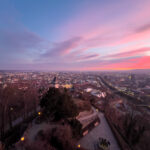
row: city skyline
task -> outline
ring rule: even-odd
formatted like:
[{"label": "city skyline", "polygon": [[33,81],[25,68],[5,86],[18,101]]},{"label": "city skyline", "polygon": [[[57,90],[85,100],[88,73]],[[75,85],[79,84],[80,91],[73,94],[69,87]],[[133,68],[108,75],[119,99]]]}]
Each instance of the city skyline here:
[{"label": "city skyline", "polygon": [[115,70],[147,69],[150,69],[150,12],[149,8],[150,4],[150,0],[140,0],[132,1],[128,0],[124,1],[120,0],[116,0],[112,1],[108,0],[105,1],[101,0],[66,0],[62,1],[56,0],[48,0],[42,1],[38,0],[34,1],[5,0],[0,0],[0,21],[1,19],[0,28],[0,69],[29,70],[61,70],[84,71]]}]

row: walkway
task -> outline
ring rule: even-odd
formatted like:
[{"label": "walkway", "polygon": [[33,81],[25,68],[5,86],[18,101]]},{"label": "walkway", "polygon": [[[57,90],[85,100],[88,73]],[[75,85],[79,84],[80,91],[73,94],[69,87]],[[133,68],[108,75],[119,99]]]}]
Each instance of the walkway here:
[{"label": "walkway", "polygon": [[110,149],[111,150],[120,150],[120,149],[114,136],[105,118],[103,113],[99,112],[98,113],[99,118],[100,116],[101,123],[91,131],[78,142],[79,145],[80,143],[80,145],[88,150],[96,150],[95,146],[98,139],[100,137],[104,138],[110,141],[111,144]]}]

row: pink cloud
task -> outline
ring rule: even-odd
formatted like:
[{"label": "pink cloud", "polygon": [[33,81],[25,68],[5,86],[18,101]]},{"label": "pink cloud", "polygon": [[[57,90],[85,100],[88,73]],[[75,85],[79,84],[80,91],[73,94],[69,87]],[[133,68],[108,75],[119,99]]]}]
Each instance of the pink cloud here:
[{"label": "pink cloud", "polygon": [[99,63],[99,65],[88,67],[87,66],[86,70],[124,70],[139,69],[150,69],[150,56],[145,56],[141,57],[128,59],[124,59],[122,62],[122,60],[119,62],[114,63],[110,61],[108,63],[104,62],[106,63]]},{"label": "pink cloud", "polygon": [[82,39],[81,37],[76,37],[72,38],[68,40],[62,42],[56,43],[55,43],[53,47],[48,49],[44,54],[41,55],[44,57],[48,57],[59,56],[63,56],[68,54],[72,52],[71,51],[75,48],[78,47],[80,42]]},{"label": "pink cloud", "polygon": [[77,61],[86,61],[98,59],[98,57],[101,55],[97,54],[90,54],[86,55],[82,55],[77,57],[76,60]]},{"label": "pink cloud", "polygon": [[[129,1],[131,2],[114,3],[112,4],[99,9],[99,6],[96,5],[88,6],[89,8],[79,10],[79,14],[75,16],[71,19],[65,23],[62,29],[64,31],[65,29],[69,35],[74,36],[74,35],[78,36],[82,36],[84,39],[80,44],[88,48],[94,48],[104,46],[115,46],[140,40],[144,40],[145,39],[150,38],[150,32],[148,31],[149,27],[149,23],[147,23],[147,18],[150,17],[149,8],[149,6],[150,2],[148,1],[140,1],[136,2],[135,6],[135,2]],[[128,10],[124,10],[121,14],[116,13],[116,9],[118,12],[123,4]],[[113,14],[117,14],[114,17]],[[112,18],[115,17],[117,18]]]},{"label": "pink cloud", "polygon": [[138,49],[134,50],[131,50],[126,52],[116,53],[118,54],[107,55],[106,58],[117,58],[126,57],[130,57],[140,55],[145,55],[147,54],[145,53],[150,51],[150,47],[147,47]]}]

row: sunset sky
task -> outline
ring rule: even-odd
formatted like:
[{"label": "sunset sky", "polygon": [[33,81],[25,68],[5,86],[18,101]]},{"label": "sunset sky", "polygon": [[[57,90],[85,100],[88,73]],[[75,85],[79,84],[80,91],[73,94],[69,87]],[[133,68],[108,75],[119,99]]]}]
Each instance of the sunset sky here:
[{"label": "sunset sky", "polygon": [[57,71],[68,70],[72,71],[75,70],[83,71],[94,70],[118,70],[141,69],[146,69],[150,68],[150,0],[0,0],[0,69],[31,70],[52,70]]}]

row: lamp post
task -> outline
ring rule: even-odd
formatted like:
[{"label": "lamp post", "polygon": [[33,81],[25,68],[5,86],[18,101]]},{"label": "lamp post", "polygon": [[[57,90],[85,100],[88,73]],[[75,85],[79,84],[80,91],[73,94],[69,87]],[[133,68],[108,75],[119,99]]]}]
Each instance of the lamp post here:
[{"label": "lamp post", "polygon": [[21,137],[20,140],[22,142],[26,139],[23,137]]},{"label": "lamp post", "polygon": [[40,112],[38,112],[38,114],[40,117],[42,113]]},{"label": "lamp post", "polygon": [[21,143],[21,149],[23,150],[24,148],[23,147],[23,143],[25,139],[25,137],[21,137],[20,139]]},{"label": "lamp post", "polygon": [[80,149],[81,145],[79,144],[78,143],[77,148]]}]

